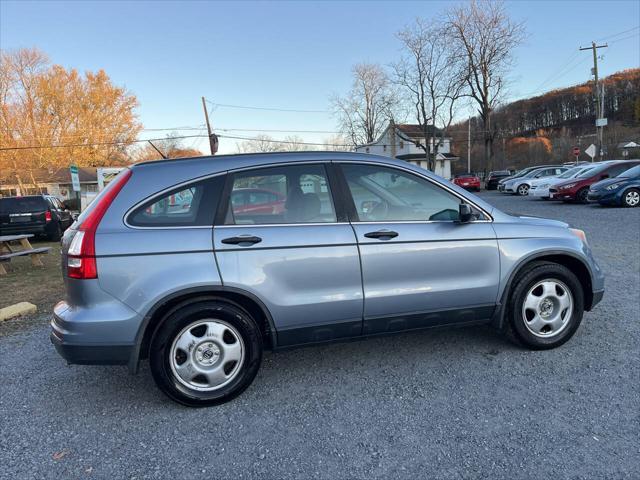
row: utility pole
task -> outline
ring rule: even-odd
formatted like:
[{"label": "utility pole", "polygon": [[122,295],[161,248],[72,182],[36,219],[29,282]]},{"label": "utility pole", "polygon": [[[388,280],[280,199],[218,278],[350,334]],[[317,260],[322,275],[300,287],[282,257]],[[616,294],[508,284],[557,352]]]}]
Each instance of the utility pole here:
[{"label": "utility pole", "polygon": [[468,123],[468,134],[467,155],[467,161],[468,167],[466,172],[471,173],[471,116],[469,116]]},{"label": "utility pole", "polygon": [[202,104],[204,112],[206,123],[208,134],[210,149],[211,155],[215,155],[218,149],[218,139],[216,135],[212,131],[210,124],[208,112],[207,110],[205,97],[203,95],[202,100]]},{"label": "utility pole", "polygon": [[592,50],[593,56],[593,61],[594,65],[592,71],[595,81],[596,107],[596,127],[597,141],[598,155],[602,161],[603,155],[602,145],[603,141],[603,129],[604,123],[602,115],[604,109],[604,105],[601,101],[601,91],[599,86],[598,67],[597,49],[602,48],[607,48],[608,44],[598,45],[593,41],[591,47],[580,47],[579,51]]},{"label": "utility pole", "polygon": [[396,158],[396,128],[395,123],[393,117],[390,121],[390,142],[391,154],[391,158]]}]

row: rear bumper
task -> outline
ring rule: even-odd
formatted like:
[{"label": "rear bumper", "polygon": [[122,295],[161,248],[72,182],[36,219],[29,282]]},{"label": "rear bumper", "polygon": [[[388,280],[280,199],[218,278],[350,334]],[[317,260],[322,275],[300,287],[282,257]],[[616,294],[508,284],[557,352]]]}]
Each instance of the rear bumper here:
[{"label": "rear bumper", "polygon": [[139,317],[133,312],[116,304],[117,308],[111,307],[108,312],[111,316],[102,316],[106,311],[98,307],[90,310],[70,306],[65,302],[60,302],[55,306],[51,325],[50,340],[59,354],[70,364],[128,365],[135,350],[135,332],[139,323]]},{"label": "rear bumper", "polygon": [[127,365],[133,352],[133,346],[123,345],[94,345],[90,346],[70,344],[65,342],[63,338],[59,337],[54,328],[50,335],[50,339],[59,355],[63,358],[70,364],[93,365]]},{"label": "rear bumper", "polygon": [[0,235],[30,234],[46,234],[50,233],[47,228],[47,224],[30,225],[28,224],[3,224],[0,228]]}]

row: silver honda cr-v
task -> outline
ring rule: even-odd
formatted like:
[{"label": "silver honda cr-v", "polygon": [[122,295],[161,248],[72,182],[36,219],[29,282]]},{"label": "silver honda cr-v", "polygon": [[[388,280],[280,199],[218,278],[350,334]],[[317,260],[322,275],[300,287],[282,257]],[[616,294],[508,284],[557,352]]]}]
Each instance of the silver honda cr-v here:
[{"label": "silver honda cr-v", "polygon": [[172,399],[190,406],[205,406],[228,401],[249,386],[259,369],[263,350],[362,337],[442,325],[489,323],[530,349],[549,349],[563,344],[576,332],[585,310],[591,310],[602,298],[605,282],[582,231],[555,220],[507,215],[473,195],[424,170],[404,162],[383,157],[335,152],[219,156],[151,162],[129,167],[104,189],[64,236],[62,259],[67,298],[55,306],[51,338],[59,353],[71,364],[126,364],[136,373],[140,360],[148,357],[156,385]]}]

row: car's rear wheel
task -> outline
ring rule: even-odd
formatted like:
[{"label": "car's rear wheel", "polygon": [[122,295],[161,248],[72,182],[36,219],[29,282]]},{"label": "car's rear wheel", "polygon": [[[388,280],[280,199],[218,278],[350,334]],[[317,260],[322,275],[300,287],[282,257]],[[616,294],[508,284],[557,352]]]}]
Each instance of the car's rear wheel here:
[{"label": "car's rear wheel", "polygon": [[519,275],[512,289],[507,308],[507,330],[510,337],[519,343],[533,349],[548,349],[560,346],[571,338],[581,323],[584,309],[584,293],[577,277],[567,268],[558,264],[546,262],[537,262],[526,267]]},{"label": "car's rear wheel", "polygon": [[578,191],[575,198],[578,203],[583,203],[581,204],[587,203],[588,199],[588,190],[590,190],[586,187]]},{"label": "car's rear wheel", "polygon": [[525,184],[521,184],[523,185],[519,185],[517,189],[517,194],[520,196],[527,196],[529,191],[529,185]]},{"label": "car's rear wheel", "polygon": [[259,328],[247,312],[236,306],[216,301],[207,301],[186,306],[170,314],[153,338],[150,353],[151,370],[157,386],[173,400],[188,406],[200,407],[214,405],[226,402],[237,396],[251,384],[260,366],[262,355],[262,341]]},{"label": "car's rear wheel", "polygon": [[633,188],[628,190],[623,194],[622,198],[622,202],[623,206],[630,208],[638,207],[640,204],[640,190]]}]

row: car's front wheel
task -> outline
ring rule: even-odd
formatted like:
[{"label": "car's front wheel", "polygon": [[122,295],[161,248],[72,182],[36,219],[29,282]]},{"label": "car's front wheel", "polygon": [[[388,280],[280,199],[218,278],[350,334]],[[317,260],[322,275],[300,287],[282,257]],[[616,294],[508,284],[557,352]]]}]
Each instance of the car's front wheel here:
[{"label": "car's front wheel", "polygon": [[199,407],[215,405],[226,402],[237,396],[249,386],[257,374],[262,359],[262,340],[259,328],[246,311],[233,305],[216,301],[206,301],[185,306],[170,314],[153,338],[150,353],[150,362],[152,374],[158,387],[173,400],[188,406]]},{"label": "car's front wheel", "polygon": [[622,197],[622,203],[624,207],[632,208],[640,206],[640,190],[633,188],[625,192]]},{"label": "car's front wheel", "polygon": [[529,185],[525,184],[521,184],[523,185],[518,186],[517,190],[517,194],[520,196],[527,196],[529,191]]},{"label": "car's front wheel", "polygon": [[526,267],[519,275],[512,289],[507,308],[507,329],[510,337],[531,349],[550,349],[560,346],[571,338],[581,323],[584,307],[584,294],[579,279],[567,268],[558,264],[546,262],[537,262]]},{"label": "car's front wheel", "polygon": [[578,203],[584,204],[588,202],[588,194],[589,188],[585,187],[578,191],[575,198]]}]

